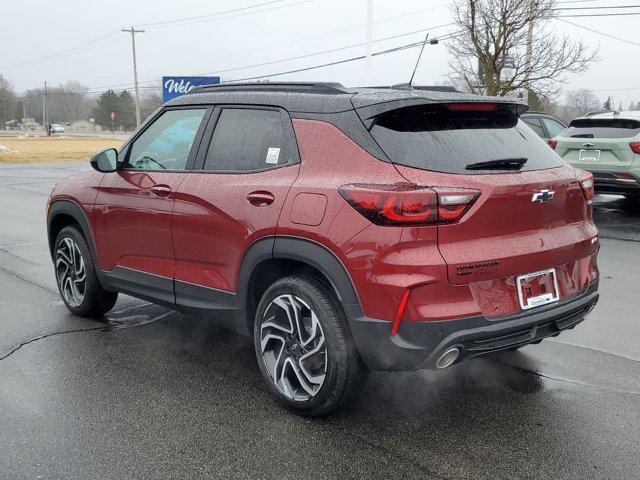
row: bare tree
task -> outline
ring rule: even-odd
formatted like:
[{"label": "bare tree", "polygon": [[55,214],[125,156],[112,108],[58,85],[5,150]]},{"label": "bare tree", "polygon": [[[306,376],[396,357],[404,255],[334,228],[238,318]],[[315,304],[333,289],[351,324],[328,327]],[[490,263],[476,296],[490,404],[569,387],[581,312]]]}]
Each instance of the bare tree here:
[{"label": "bare tree", "polygon": [[11,120],[16,110],[17,100],[12,83],[7,79],[0,75],[0,128],[4,130],[7,121]]},{"label": "bare tree", "polygon": [[[502,96],[522,88],[527,88],[545,98],[558,92],[568,73],[579,73],[585,71],[591,62],[597,59],[597,51],[588,51],[582,41],[571,40],[568,36],[558,34],[551,29],[550,22],[556,15],[556,0],[454,0],[451,8],[455,22],[461,30],[448,41],[448,49],[451,56],[450,67],[457,84],[471,92]],[[529,22],[534,26],[530,44],[530,55],[527,51]]]},{"label": "bare tree", "polygon": [[152,89],[144,90],[141,94],[140,103],[141,117],[143,120],[153,113],[156,109],[162,105],[162,91],[160,87],[156,89]]},{"label": "bare tree", "polygon": [[[93,103],[88,94],[89,88],[75,81],[69,81],[64,84],[49,88],[47,94],[47,111],[50,122],[59,123],[71,122],[88,118]],[[33,117],[40,122],[42,121],[42,104],[43,88],[35,88],[26,91],[22,94],[21,101],[25,107],[26,116]]]},{"label": "bare tree", "polygon": [[573,117],[581,116],[591,111],[596,111],[600,109],[600,104],[598,99],[590,89],[580,89],[578,90],[568,92],[566,96],[566,106],[569,110],[569,114]]}]

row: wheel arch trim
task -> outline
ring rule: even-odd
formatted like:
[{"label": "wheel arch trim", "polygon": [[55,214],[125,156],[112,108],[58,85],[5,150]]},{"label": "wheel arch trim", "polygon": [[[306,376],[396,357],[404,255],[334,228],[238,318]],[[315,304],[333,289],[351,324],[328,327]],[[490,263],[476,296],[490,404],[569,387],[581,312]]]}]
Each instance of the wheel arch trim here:
[{"label": "wheel arch trim", "polygon": [[327,247],[316,241],[301,237],[276,235],[259,239],[249,246],[241,263],[237,289],[238,299],[246,306],[249,286],[252,274],[261,263],[273,259],[285,259],[298,261],[314,268],[323,274],[330,283],[344,309],[347,316],[350,321],[364,316],[359,298],[352,280],[343,262]]},{"label": "wheel arch trim", "polygon": [[56,238],[53,238],[52,223],[56,216],[65,215],[72,217],[80,227],[84,236],[87,241],[92,258],[97,266],[97,258],[95,244],[89,221],[85,212],[79,204],[72,200],[66,199],[54,200],[50,205],[47,217],[47,234],[50,253],[53,259],[53,252]]}]

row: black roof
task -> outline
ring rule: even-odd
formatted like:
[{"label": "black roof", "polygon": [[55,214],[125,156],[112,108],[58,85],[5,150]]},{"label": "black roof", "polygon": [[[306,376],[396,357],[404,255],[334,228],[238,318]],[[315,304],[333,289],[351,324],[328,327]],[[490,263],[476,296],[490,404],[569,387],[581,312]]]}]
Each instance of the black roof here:
[{"label": "black roof", "polygon": [[380,106],[385,109],[390,109],[415,104],[453,102],[483,102],[512,104],[519,105],[523,110],[527,107],[521,100],[468,94],[458,92],[451,88],[433,87],[412,87],[405,85],[386,87],[365,87],[347,88],[338,83],[269,83],[235,84],[231,83],[196,87],[187,94],[169,101],[166,105],[193,105],[219,103],[260,105],[280,107],[290,112],[321,113],[337,113],[357,109],[378,110]]}]

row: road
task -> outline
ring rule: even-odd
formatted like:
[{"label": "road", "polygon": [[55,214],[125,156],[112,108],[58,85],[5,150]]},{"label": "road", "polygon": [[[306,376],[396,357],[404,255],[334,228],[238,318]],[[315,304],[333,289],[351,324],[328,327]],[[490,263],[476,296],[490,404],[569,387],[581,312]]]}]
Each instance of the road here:
[{"label": "road", "polygon": [[[118,132],[112,133],[108,131],[98,132],[76,132],[71,131],[61,134],[53,134],[54,137],[66,136],[77,137],[86,137],[111,138],[122,140],[126,140],[131,136],[132,132]],[[24,135],[41,137],[47,134],[43,131],[33,131],[11,130],[0,130],[0,139],[2,135],[9,136],[17,136]]]},{"label": "road", "polygon": [[0,165],[0,477],[8,479],[39,478],[305,478],[564,479],[640,479],[640,208],[615,197],[596,197],[595,216],[603,238],[599,260],[601,271],[601,301],[586,321],[574,330],[520,351],[467,362],[441,372],[372,373],[358,409],[323,419],[302,419],[281,409],[266,395],[249,340],[204,322],[123,295],[103,323],[71,317],[58,297],[45,238],[44,205],[55,181],[87,165],[82,164]]}]

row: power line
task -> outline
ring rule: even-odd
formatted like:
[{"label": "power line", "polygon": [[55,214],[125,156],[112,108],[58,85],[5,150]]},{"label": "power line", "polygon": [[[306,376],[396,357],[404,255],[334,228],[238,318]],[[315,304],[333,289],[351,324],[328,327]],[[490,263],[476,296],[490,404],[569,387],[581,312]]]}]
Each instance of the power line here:
[{"label": "power line", "polygon": [[[362,42],[341,47],[302,55],[293,57],[250,65],[221,70],[216,70],[216,72],[205,72],[198,75],[203,75],[211,73],[225,73],[240,70],[286,62],[286,61],[297,60],[314,56],[316,56],[328,53],[332,53],[366,45]],[[378,43],[384,41],[421,33],[445,26],[451,25],[451,23],[435,27],[399,34],[374,40],[373,43]]]},{"label": "power line", "polygon": [[[327,63],[281,72],[277,72],[265,75],[242,78],[227,82],[225,83],[234,83],[251,80],[280,76],[288,74],[311,70],[355,61],[365,59],[364,55],[358,56]],[[411,43],[373,53],[372,56],[380,56],[424,45],[422,40],[420,41]],[[51,92],[47,95],[91,95],[104,93],[112,89],[101,90],[82,92]],[[458,31],[456,32],[450,32],[437,39],[441,42],[459,35],[464,32]],[[39,97],[42,95],[38,94],[19,98],[22,100]],[[158,89],[159,85],[139,87],[141,89]],[[129,87],[120,90],[131,90]]]},{"label": "power line", "polygon": [[[8,65],[0,66],[0,69],[4,69],[44,62],[58,59],[84,52],[112,43],[120,39],[118,37],[106,42],[101,42],[120,33],[116,30],[78,45],[53,54],[31,60],[23,61]],[[271,0],[271,1],[255,4],[240,8],[204,15],[152,23],[141,25],[144,26],[151,26],[162,25],[173,26],[186,25],[190,23],[184,23],[177,25],[170,25],[171,23],[180,22],[191,19],[209,17],[217,15],[244,10],[281,2],[286,0]],[[212,20],[218,20],[273,10],[277,8],[285,8],[302,3],[307,3],[316,0],[303,0],[296,3],[281,6],[273,8],[259,10],[252,12],[246,12],[241,14],[218,18]],[[189,22],[193,24],[198,22]]]},{"label": "power line", "polygon": [[31,60],[23,61],[8,65],[0,66],[0,69],[4,69],[55,60],[78,53],[82,53],[92,49],[112,43],[120,39],[119,38],[115,38],[105,41],[120,32],[116,31],[101,36],[84,43],[59,52]]},{"label": "power line", "polygon": [[572,25],[585,30],[604,36],[614,39],[636,46],[640,46],[640,43],[638,43],[619,37],[609,34],[581,25],[575,23],[570,21],[559,18],[558,20]]},{"label": "power line", "polygon": [[[289,45],[332,35],[356,29],[363,28],[366,24],[361,24],[353,26],[300,38],[285,42],[248,50],[241,51],[209,58],[192,61],[186,63],[175,65],[172,68],[185,66],[210,61],[222,59],[257,52]],[[435,7],[417,10],[394,16],[381,19],[374,22],[374,24],[378,24],[397,19],[440,8],[444,5],[440,4]],[[449,23],[434,27],[430,29],[440,28],[453,25],[453,23]],[[151,69],[144,73],[161,70],[159,69]]]},{"label": "power line", "polygon": [[158,29],[189,25],[208,22],[240,17],[248,15],[286,8],[315,1],[317,0],[301,0],[290,4],[275,6],[268,8],[257,10],[219,17],[188,21],[183,21],[179,23],[169,23],[165,25],[158,25],[156,28]]},{"label": "power line", "polygon": [[273,0],[261,3],[254,4],[239,8],[206,14],[169,20],[162,21],[143,24],[138,25],[144,27],[149,27],[174,23],[215,16],[247,10],[277,3],[280,3],[285,0]]},{"label": "power line", "polygon": [[591,14],[586,14],[564,15],[560,15],[555,18],[565,18],[588,17],[602,17],[621,16],[640,15],[640,12],[627,12],[623,13],[613,13]]},{"label": "power line", "polygon": [[636,8],[640,8],[640,5],[618,5],[614,6],[601,6],[579,7],[561,7],[553,10],[586,10],[609,9],[615,9]]},{"label": "power line", "polygon": [[[365,55],[358,56],[332,62],[292,70],[264,75],[248,77],[233,80],[225,83],[235,83],[239,82],[280,76],[293,73],[297,73],[316,69],[331,66],[347,63],[364,59]],[[372,56],[378,56],[393,53],[399,51],[417,47],[423,45],[423,41],[419,41],[412,43],[373,53]],[[440,41],[445,41],[460,34],[462,32],[454,32],[437,39]]]},{"label": "power line", "polygon": [[[226,69],[218,70],[214,72],[202,72],[196,75],[205,75],[213,73],[225,73],[281,63],[289,61],[302,59],[329,53],[333,53],[357,47],[364,45],[364,41],[360,43],[358,43],[321,51],[271,61],[248,65]],[[377,43],[403,37],[425,32],[452,25],[454,23],[449,23],[427,28],[376,39],[373,43]],[[119,84],[106,85],[96,88],[110,88],[124,86],[130,86],[130,83],[121,83]],[[450,33],[443,35],[443,37],[448,37]]]}]

